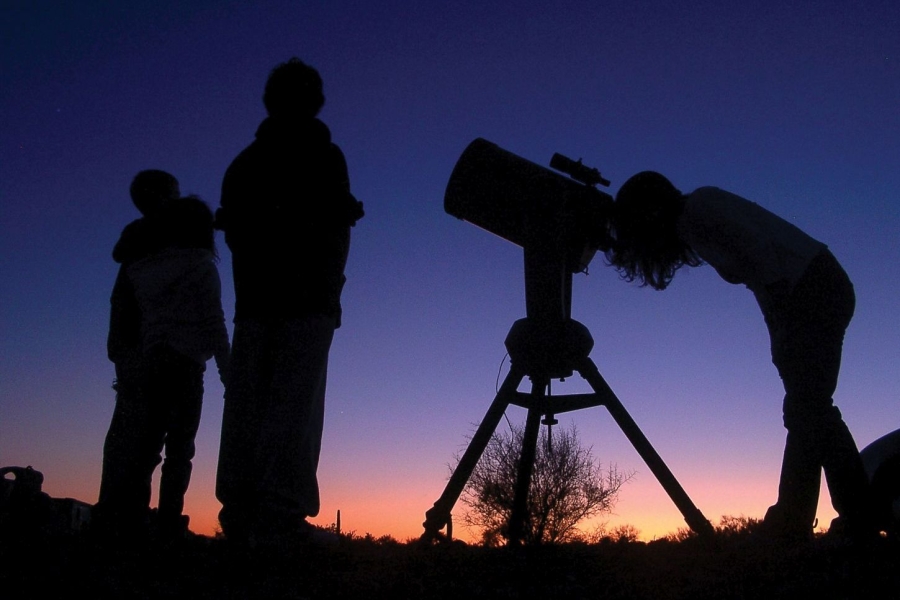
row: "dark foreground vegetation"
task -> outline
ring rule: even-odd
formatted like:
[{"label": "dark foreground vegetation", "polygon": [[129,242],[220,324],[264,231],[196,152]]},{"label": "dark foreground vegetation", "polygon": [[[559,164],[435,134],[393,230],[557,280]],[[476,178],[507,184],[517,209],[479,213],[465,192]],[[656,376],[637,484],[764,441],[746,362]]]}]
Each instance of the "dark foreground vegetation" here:
[{"label": "dark foreground vegetation", "polygon": [[187,598],[198,599],[311,598],[426,598],[430,599],[601,598],[611,599],[786,598],[900,598],[900,543],[884,538],[865,545],[852,545],[820,536],[808,544],[789,547],[767,542],[747,529],[721,530],[711,541],[683,535],[646,543],[627,539],[519,548],[489,548],[456,542],[429,544],[344,535],[338,544],[241,553],[224,540],[195,536],[174,545],[127,549],[99,545],[83,534],[14,544],[4,541],[0,547],[0,598]]}]

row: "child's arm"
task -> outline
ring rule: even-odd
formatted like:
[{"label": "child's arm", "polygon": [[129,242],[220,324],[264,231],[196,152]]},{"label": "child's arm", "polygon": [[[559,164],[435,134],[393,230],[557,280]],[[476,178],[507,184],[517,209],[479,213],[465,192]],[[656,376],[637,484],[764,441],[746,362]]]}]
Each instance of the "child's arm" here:
[{"label": "child's arm", "polygon": [[218,274],[218,270],[211,261],[211,275],[210,279],[211,293],[211,297],[214,298],[216,315],[214,356],[220,380],[227,389],[228,382],[230,359],[230,345],[225,320],[224,312],[221,301],[221,281]]},{"label": "child's arm", "polygon": [[115,262],[122,264],[128,264],[145,257],[150,253],[152,244],[150,238],[150,232],[148,232],[148,226],[144,218],[139,218],[126,225],[113,249],[112,256]]},{"label": "child's arm", "polygon": [[133,287],[125,272],[124,268],[120,267],[111,295],[110,308],[110,318],[107,342],[107,351],[109,360],[115,363],[129,358],[138,348],[140,341],[140,312]]}]

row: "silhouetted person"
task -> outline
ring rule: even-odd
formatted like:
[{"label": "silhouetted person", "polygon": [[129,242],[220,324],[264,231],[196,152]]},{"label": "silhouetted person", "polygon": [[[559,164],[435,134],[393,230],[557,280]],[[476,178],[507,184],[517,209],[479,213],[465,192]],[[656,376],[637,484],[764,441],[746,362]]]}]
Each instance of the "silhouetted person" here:
[{"label": "silhouetted person", "polygon": [[809,539],[812,533],[820,485],[820,474],[823,467],[833,503],[839,517],[832,525],[853,535],[866,536],[872,531],[866,477],[857,447],[832,397],[837,384],[844,336],[856,306],[852,283],[825,244],[815,240],[791,224],[749,201],[716,187],[702,187],[685,196],[659,173],[641,172],[625,182],[616,197],[613,220],[616,243],[605,255],[627,281],[635,280],[659,290],[665,289],[679,267],[709,264],[729,283],[745,285],[754,293],[769,330],[773,360],[785,387],[783,414],[787,435],[777,501],[766,513],[763,530],[784,539]]},{"label": "silhouetted person", "polygon": [[231,164],[224,177],[218,223],[231,250],[236,300],[231,379],[225,398],[216,492],[221,503],[220,522],[225,537],[242,543],[271,542],[278,538],[304,540],[314,529],[305,519],[320,512],[317,472],[323,424],[327,362],[334,331],[340,324],[340,300],[352,226],[362,215],[362,205],[351,195],[346,163],[340,148],[331,142],[330,130],[316,117],[324,102],[321,79],[316,70],[295,58],[274,68],[268,79],[263,99],[268,115],[257,130],[256,139]]},{"label": "silhouetted person", "polygon": [[894,537],[900,540],[900,428],[876,440],[860,451],[861,458],[871,483],[871,488],[874,518],[878,524],[880,529],[889,533]]},{"label": "silhouetted person", "polygon": [[224,383],[229,355],[229,344],[221,302],[221,287],[216,265],[212,211],[197,197],[189,197],[166,203],[157,223],[161,248],[125,268],[125,278],[133,292],[140,317],[138,360],[135,378],[139,392],[118,397],[114,425],[123,434],[114,448],[117,454],[109,459],[120,468],[104,478],[110,503],[129,518],[117,524],[123,535],[145,535],[153,471],[165,455],[161,473],[156,529],[161,538],[176,538],[186,533],[188,518],[182,514],[184,499],[190,480],[195,438],[201,416],[205,363],[214,356]]},{"label": "silhouetted person", "polygon": [[160,250],[164,242],[160,224],[164,206],[179,199],[180,191],[177,179],[169,173],[159,170],[143,170],[135,176],[130,187],[131,200],[142,216],[128,224],[123,230],[113,250],[113,259],[120,265],[111,296],[110,322],[107,343],[108,357],[115,367],[116,408],[105,440],[99,500],[92,517],[93,528],[112,534],[120,533],[124,536],[139,534],[146,529],[147,512],[143,489],[149,499],[149,479],[145,482],[136,481],[133,466],[132,445],[133,407],[139,404],[142,391],[144,363],[140,345],[140,314],[132,285],[125,272],[131,264]]},{"label": "silhouetted person", "polygon": [[149,475],[160,460],[163,446],[166,450],[160,480],[158,512],[158,526],[164,532],[180,532],[186,528],[187,519],[182,517],[183,502],[191,476],[191,461],[195,452],[194,441],[200,421],[203,393],[203,378],[206,362],[214,356],[223,384],[225,383],[230,349],[221,301],[221,286],[216,263],[212,210],[198,198],[186,197],[167,207],[163,225],[165,248],[128,267],[128,276],[133,286],[141,316],[141,344],[146,364],[144,391],[148,412],[146,425],[148,448],[152,462],[143,467]]}]

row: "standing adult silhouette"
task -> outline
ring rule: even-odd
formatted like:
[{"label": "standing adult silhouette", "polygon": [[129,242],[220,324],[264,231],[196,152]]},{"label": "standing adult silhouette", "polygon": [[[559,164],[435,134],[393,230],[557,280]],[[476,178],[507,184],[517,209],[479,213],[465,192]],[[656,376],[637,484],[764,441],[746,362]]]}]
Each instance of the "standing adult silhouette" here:
[{"label": "standing adult silhouette", "polygon": [[217,220],[231,251],[235,294],[234,334],[229,384],[226,391],[216,489],[222,508],[218,517],[225,537],[240,543],[276,543],[285,538],[304,541],[316,531],[305,519],[318,514],[320,505],[317,471],[322,435],[328,357],[335,329],[340,326],[341,310],[340,299],[350,241],[350,229],[363,214],[361,204],[351,195],[346,161],[339,147],[332,142],[328,127],[316,117],[325,102],[319,72],[295,57],[273,68],[266,83],[263,101],[268,115],[256,131],[256,139],[235,158],[225,174]]}]

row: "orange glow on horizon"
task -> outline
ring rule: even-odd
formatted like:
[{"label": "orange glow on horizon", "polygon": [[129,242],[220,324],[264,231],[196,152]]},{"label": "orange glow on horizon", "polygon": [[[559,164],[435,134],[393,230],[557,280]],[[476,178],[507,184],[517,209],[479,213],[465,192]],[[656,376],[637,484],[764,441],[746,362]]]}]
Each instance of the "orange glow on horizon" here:
[{"label": "orange glow on horizon", "polygon": [[[324,504],[319,516],[309,521],[324,528],[336,522],[337,510],[341,511],[342,533],[358,536],[369,534],[375,537],[389,536],[401,542],[418,538],[423,532],[422,524],[425,514],[437,498],[418,493],[403,496],[396,490],[371,491],[363,496],[343,497]],[[688,527],[681,514],[661,489],[652,494],[645,490],[630,490],[626,489],[613,513],[602,515],[581,525],[584,532],[590,533],[600,526],[609,534],[619,527],[632,526],[638,530],[638,540],[649,541],[663,538]],[[723,516],[744,517],[761,519],[773,497],[774,490],[764,486],[758,496],[765,501],[747,496],[753,506],[733,502],[745,490],[717,490],[711,487],[708,494],[710,501],[706,506],[695,500],[701,510],[714,526],[718,526]],[[218,528],[217,514],[220,506],[212,494],[203,494],[187,499],[185,510],[191,517],[191,531],[203,535],[214,536]],[[836,514],[830,504],[830,498],[823,484],[817,515],[818,520],[817,529],[826,529]],[[462,525],[462,505],[457,503],[453,512],[455,538],[470,543],[477,543],[478,537]]]},{"label": "orange glow on horizon", "polygon": [[[421,484],[398,485],[390,477],[347,480],[346,473],[333,478],[327,466],[319,473],[323,504],[320,514],[309,522],[324,527],[335,523],[337,511],[341,511],[342,533],[360,536],[370,534],[375,537],[388,536],[402,542],[420,537],[425,514],[441,494],[444,482],[440,478]],[[602,515],[582,525],[582,530],[590,534],[601,524],[608,533],[618,527],[627,525],[638,529],[640,540],[647,541],[662,538],[687,527],[682,516],[654,477],[644,469],[622,488],[612,514]],[[777,492],[777,472],[765,472],[751,478],[709,479],[709,473],[679,473],[680,481],[696,505],[715,526],[723,516],[762,518],[768,506],[774,502]],[[219,504],[215,497],[215,468],[210,456],[195,462],[195,469],[185,501],[185,514],[190,516],[190,530],[198,534],[214,537],[218,529]],[[96,502],[99,483],[99,460],[94,472],[88,478],[69,471],[36,467],[45,474],[44,491],[53,497],[68,497],[91,503]],[[835,515],[823,477],[817,515],[819,529],[826,529]],[[455,538],[472,543],[477,542],[477,536],[462,525],[463,505],[458,501],[453,511]],[[155,502],[159,473],[158,469],[153,484]]]}]

